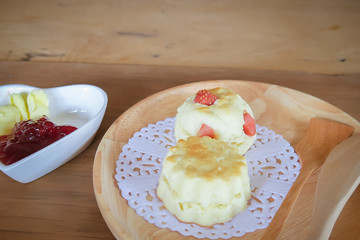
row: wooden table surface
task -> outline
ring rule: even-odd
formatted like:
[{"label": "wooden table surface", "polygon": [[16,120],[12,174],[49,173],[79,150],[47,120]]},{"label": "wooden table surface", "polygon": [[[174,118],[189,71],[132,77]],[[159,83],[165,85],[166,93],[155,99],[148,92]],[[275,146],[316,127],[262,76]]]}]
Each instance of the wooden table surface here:
[{"label": "wooden table surface", "polygon": [[50,1],[46,0],[1,0],[0,5],[0,60],[13,60],[94,63],[116,63],[127,64],[188,66],[285,70],[334,74],[355,73],[359,71],[360,35],[359,27],[360,17],[360,3],[356,0],[321,0],[289,1],[279,0],[269,1],[265,0],[249,1],[227,0],[220,1],[212,0],[182,1],[160,0],[136,0],[132,1],[120,0],[83,0],[79,1],[65,0]]},{"label": "wooden table surface", "polygon": [[[107,92],[109,100],[104,119],[92,144],[81,154],[60,168],[29,184],[19,183],[0,173],[0,239],[114,239],[104,221],[95,200],[92,178],[92,171],[95,152],[102,137],[114,121],[131,106],[150,95],[174,86],[197,81],[221,79],[247,80],[274,84],[291,88],[313,95],[341,109],[359,121],[360,117],[360,32],[358,26],[360,19],[360,1],[275,1],[271,3],[267,1],[246,2],[234,1],[99,1],[84,0],[80,1],[14,1],[6,0],[0,2],[0,85],[19,83],[45,88],[80,83],[92,84],[102,88]],[[360,188],[358,187],[343,210],[332,232],[331,239],[360,239]],[[298,233],[294,233],[294,223],[289,223],[281,239],[298,239]],[[302,191],[313,192],[316,186],[316,176],[312,176]],[[294,214],[311,214],[311,209],[294,208]],[[301,237],[308,232],[308,227],[305,223]]]}]

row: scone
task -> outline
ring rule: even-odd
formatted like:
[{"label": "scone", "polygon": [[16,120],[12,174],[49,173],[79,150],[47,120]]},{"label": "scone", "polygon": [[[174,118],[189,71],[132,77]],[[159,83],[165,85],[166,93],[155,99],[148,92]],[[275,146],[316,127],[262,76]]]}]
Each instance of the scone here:
[{"label": "scone", "polygon": [[164,160],[157,190],[158,197],[162,200],[165,207],[181,221],[185,222],[196,223],[202,226],[208,226],[229,221],[237,214],[242,211],[247,207],[247,201],[251,196],[247,164],[245,157],[238,153],[235,148],[222,141],[210,138],[206,136],[202,137],[191,136],[185,140],[179,140],[175,146],[170,148]]},{"label": "scone", "polygon": [[175,123],[174,133],[177,141],[181,139],[185,139],[191,136],[209,136],[226,142],[236,147],[239,151],[242,154],[246,153],[256,139],[256,132],[254,116],[250,106],[239,95],[228,89],[224,88],[213,88],[215,89],[204,90],[200,90],[197,94],[190,97],[178,108]]}]

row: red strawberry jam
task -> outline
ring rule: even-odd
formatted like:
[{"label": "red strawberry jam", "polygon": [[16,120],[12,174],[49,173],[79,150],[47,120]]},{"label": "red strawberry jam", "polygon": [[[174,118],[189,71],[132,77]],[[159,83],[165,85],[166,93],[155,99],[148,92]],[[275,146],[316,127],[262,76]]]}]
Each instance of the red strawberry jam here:
[{"label": "red strawberry jam", "polygon": [[8,165],[18,161],[23,158],[51,144],[72,132],[78,128],[71,126],[67,125],[59,126],[50,121],[46,116],[45,116],[36,121],[32,120],[22,121],[15,124],[11,134],[9,135],[0,136],[0,160],[3,164]]}]

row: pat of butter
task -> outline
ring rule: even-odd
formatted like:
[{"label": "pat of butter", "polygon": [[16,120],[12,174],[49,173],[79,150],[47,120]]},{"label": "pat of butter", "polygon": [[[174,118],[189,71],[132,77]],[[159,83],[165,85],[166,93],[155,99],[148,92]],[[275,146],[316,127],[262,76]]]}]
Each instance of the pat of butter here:
[{"label": "pat of butter", "polygon": [[49,103],[48,99],[44,90],[40,89],[36,89],[29,93],[27,97],[27,101],[29,116],[30,119],[36,119],[40,118],[44,115],[48,115],[49,113]]},{"label": "pat of butter", "polygon": [[26,93],[23,93],[19,94],[14,94],[10,95],[10,104],[16,107],[17,107],[20,112],[21,116],[21,120],[25,120],[29,119],[29,114],[27,109],[26,98],[27,94]]},{"label": "pat of butter", "polygon": [[10,105],[0,106],[0,135],[6,135],[10,134],[15,124],[15,123],[26,120],[31,119],[36,120],[40,118],[44,115],[49,115],[49,102],[46,94],[44,90],[40,89],[37,89],[27,93],[10,94]]},{"label": "pat of butter", "polygon": [[14,106],[10,105],[6,105],[4,106],[0,106],[0,135],[8,135],[12,130],[15,124],[16,123],[20,121],[21,121],[21,114],[18,108]]}]

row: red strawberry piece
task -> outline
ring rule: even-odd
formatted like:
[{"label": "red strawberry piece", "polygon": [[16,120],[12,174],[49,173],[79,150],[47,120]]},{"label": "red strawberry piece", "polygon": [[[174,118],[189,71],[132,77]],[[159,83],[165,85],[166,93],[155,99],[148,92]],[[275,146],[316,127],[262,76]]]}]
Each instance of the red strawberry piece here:
[{"label": "red strawberry piece", "polygon": [[214,104],[214,103],[218,98],[217,96],[206,90],[202,90],[198,91],[194,99],[195,104],[196,103],[199,103],[204,105],[208,105],[209,106]]},{"label": "red strawberry piece", "polygon": [[207,125],[206,124],[202,124],[202,125],[197,134],[198,137],[208,136],[212,138],[215,138],[215,133],[213,129]]},{"label": "red strawberry piece", "polygon": [[254,136],[256,132],[255,120],[254,119],[249,113],[244,113],[244,122],[245,122],[243,126],[244,133],[249,136]]}]

